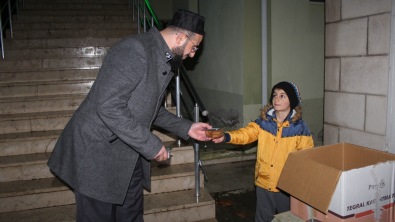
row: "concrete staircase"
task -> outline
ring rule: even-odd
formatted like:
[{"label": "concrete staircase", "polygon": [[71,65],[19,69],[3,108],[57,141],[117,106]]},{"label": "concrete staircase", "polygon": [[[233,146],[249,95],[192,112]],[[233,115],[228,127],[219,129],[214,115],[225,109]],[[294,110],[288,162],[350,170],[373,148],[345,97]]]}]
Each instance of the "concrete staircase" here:
[{"label": "concrete staircase", "polygon": [[[110,47],[125,36],[137,33],[137,24],[132,21],[132,12],[128,9],[126,0],[25,0],[25,8],[20,10],[20,22],[14,21],[14,39],[5,38],[5,59],[0,59],[0,222],[17,221],[41,222],[50,221],[75,221],[75,203],[73,191],[50,172],[46,163],[63,128],[89,91],[104,58]],[[201,180],[201,197],[197,200],[194,196],[194,155],[193,148],[185,143],[179,146],[175,142],[176,136],[158,129],[153,129],[154,133],[162,139],[167,147],[173,147],[171,159],[163,163],[152,162],[152,192],[145,191],[144,204],[144,221],[216,221],[214,200],[203,188],[203,180]]]}]

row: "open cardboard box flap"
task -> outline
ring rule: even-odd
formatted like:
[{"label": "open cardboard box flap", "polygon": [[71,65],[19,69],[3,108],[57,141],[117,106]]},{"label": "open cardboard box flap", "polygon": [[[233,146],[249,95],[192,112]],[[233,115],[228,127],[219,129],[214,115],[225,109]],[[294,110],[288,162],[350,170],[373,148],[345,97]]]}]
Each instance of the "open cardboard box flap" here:
[{"label": "open cardboard box flap", "polygon": [[290,153],[280,177],[277,187],[318,210],[327,214],[331,201],[341,175],[353,169],[357,169],[389,161],[395,160],[395,155],[355,145],[344,143],[337,144],[303,150]]},{"label": "open cardboard box flap", "polygon": [[328,210],[332,197],[342,172],[337,169],[329,167],[311,160],[303,156],[298,155],[294,152],[290,153],[282,172],[277,187],[285,191],[300,200],[312,206],[318,210],[326,214]]}]

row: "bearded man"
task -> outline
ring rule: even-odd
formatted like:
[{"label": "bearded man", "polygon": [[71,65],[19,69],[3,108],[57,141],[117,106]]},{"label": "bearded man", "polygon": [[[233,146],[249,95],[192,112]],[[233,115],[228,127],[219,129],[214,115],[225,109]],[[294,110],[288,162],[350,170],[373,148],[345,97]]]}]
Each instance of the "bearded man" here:
[{"label": "bearded man", "polygon": [[168,158],[168,154],[161,140],[150,131],[152,124],[174,133],[184,139],[191,137],[199,140],[208,140],[205,136],[203,128],[212,128],[206,123],[196,123],[176,116],[165,109],[161,104],[163,100],[166,88],[173,75],[172,69],[180,67],[184,59],[194,56],[197,49],[203,38],[205,18],[189,11],[177,10],[169,27],[160,32],[154,27],[144,34],[128,36],[115,45],[107,54],[95,81],[88,95],[75,112],[60,136],[48,163],[51,170],[74,189],[77,208],[77,222],[88,221],[143,221],[143,186],[150,188],[150,160],[164,161]]}]

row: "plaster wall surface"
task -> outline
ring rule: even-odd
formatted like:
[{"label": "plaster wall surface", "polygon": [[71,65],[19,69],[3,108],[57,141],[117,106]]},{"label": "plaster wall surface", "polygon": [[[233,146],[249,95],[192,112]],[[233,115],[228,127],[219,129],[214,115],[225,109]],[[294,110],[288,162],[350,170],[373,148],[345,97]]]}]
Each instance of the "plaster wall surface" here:
[{"label": "plaster wall surface", "polygon": [[324,141],[323,145],[327,145],[339,143],[339,128],[340,127],[327,124],[324,124]]},{"label": "plaster wall surface", "polygon": [[367,25],[368,21],[367,18],[360,18],[362,19],[349,20],[341,22],[326,24],[326,37],[325,52],[326,56],[347,56],[364,55],[366,54],[367,30]]},{"label": "plaster wall surface", "polygon": [[368,132],[383,135],[385,135],[386,131],[387,111],[387,97],[383,96],[367,95],[366,98],[366,108],[365,131]]},{"label": "plaster wall surface", "polygon": [[[190,60],[190,66],[186,60],[184,63],[190,77],[208,110],[217,117],[225,118],[231,116],[235,118],[235,111],[237,111],[238,119],[224,121],[238,123],[229,129],[235,129],[244,125],[244,119],[255,118],[254,111],[258,112],[261,107],[261,95],[262,91],[261,80],[261,21],[260,1],[256,0],[252,1],[223,0],[215,1],[201,0],[199,3],[199,13],[206,18],[204,38],[194,58]],[[245,111],[253,116],[244,116],[244,111]],[[257,106],[260,108],[253,110]]]},{"label": "plaster wall surface", "polygon": [[325,64],[325,90],[334,91],[339,91],[340,85],[340,59],[338,58],[334,58],[332,59],[326,59]]},{"label": "plaster wall surface", "polygon": [[387,12],[391,11],[391,0],[342,0],[342,19],[350,19],[359,17],[372,15],[380,13]]},{"label": "plaster wall surface", "polygon": [[368,46],[369,46],[368,51],[369,54],[387,54],[389,53],[390,37],[390,30],[391,14],[389,13],[386,13],[378,15],[369,17]]},{"label": "plaster wall surface", "polygon": [[335,125],[342,126],[354,129],[364,130],[365,108],[365,95],[347,93],[331,92],[325,92],[325,113],[324,118],[326,123],[329,123]]},{"label": "plaster wall surface", "polygon": [[350,143],[384,151],[387,122],[388,82],[390,78],[389,59],[391,33],[390,29],[392,0],[326,0],[326,8],[325,81],[324,132],[324,144],[327,145],[342,142]]},{"label": "plaster wall surface", "polygon": [[344,92],[363,93],[370,94],[387,95],[388,81],[388,56],[371,56],[367,57],[361,57],[341,58],[341,91]]},{"label": "plaster wall surface", "polygon": [[150,3],[153,9],[159,20],[171,20],[173,16],[174,13],[173,12],[172,6],[173,6],[172,0],[149,0]]},{"label": "plaster wall surface", "polygon": [[339,130],[339,143],[348,143],[357,145],[374,149],[382,151],[384,151],[385,137],[385,136],[366,132],[347,128],[340,127]]},{"label": "plaster wall surface", "polygon": [[269,90],[276,84],[281,81],[289,81],[295,83],[298,87],[300,91],[302,99],[303,119],[307,124],[310,130],[313,134],[313,138],[316,146],[322,145],[323,115],[324,83],[324,37],[325,25],[324,14],[325,10],[323,5],[312,4],[307,1],[281,0],[271,0],[269,6],[270,13],[269,36],[268,48],[272,52],[268,54],[269,77],[268,86]]}]

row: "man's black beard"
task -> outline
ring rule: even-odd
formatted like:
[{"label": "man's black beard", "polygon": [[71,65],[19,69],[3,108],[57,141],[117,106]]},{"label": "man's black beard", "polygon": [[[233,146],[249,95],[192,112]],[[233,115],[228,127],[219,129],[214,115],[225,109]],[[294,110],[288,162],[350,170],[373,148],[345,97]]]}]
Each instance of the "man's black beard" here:
[{"label": "man's black beard", "polygon": [[185,43],[183,46],[180,46],[172,49],[171,51],[173,55],[173,57],[169,62],[171,66],[173,69],[177,69],[181,67],[183,60],[183,55],[186,45]]}]

